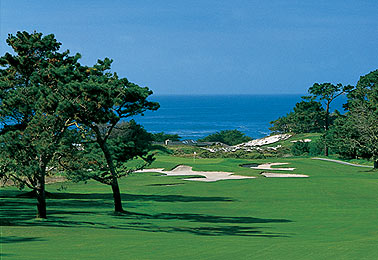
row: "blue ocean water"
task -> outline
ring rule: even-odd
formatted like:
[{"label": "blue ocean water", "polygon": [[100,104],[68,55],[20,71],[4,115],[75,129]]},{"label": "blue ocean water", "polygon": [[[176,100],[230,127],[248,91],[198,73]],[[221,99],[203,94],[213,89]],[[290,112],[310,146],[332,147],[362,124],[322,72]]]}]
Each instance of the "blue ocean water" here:
[{"label": "blue ocean water", "polygon": [[[163,132],[171,134],[177,134],[184,139],[198,139],[221,130],[237,129],[249,136],[253,138],[260,138],[269,134],[270,122],[286,114],[291,111],[297,102],[301,101],[301,95],[237,95],[225,96],[220,95],[216,96],[152,96],[149,100],[160,102],[160,108],[156,111],[148,111],[142,116],[133,117],[138,123],[143,125],[145,129],[152,133]],[[342,112],[342,105],[345,99],[339,98],[333,104],[332,109],[337,109]]]}]

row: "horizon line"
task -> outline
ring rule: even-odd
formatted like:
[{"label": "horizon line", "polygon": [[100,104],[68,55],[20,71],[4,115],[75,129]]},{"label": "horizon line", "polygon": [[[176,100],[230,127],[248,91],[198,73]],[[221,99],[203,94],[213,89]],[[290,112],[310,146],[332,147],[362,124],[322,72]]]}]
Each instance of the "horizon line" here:
[{"label": "horizon line", "polygon": [[201,94],[194,93],[190,94],[179,94],[173,93],[175,94],[159,93],[154,93],[150,96],[269,96],[288,95],[308,95],[308,93],[233,93],[227,94],[225,93],[209,94],[210,93],[206,94],[207,93]]}]

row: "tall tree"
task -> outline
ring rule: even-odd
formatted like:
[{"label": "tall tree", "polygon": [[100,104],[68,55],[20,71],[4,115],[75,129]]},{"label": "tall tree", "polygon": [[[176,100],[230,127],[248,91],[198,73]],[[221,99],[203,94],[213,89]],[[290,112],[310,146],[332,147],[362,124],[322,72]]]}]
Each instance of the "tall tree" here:
[{"label": "tall tree", "polygon": [[359,139],[360,135],[355,127],[355,124],[349,115],[349,111],[347,113],[338,117],[330,127],[329,131],[324,135],[325,140],[328,144],[330,149],[335,153],[340,155],[344,158],[352,159],[356,159],[359,157],[364,157],[366,154],[358,143],[360,142],[356,141]]},{"label": "tall tree", "polygon": [[[107,58],[103,60],[99,60],[97,64],[92,67],[82,67],[80,70],[83,76],[82,80],[70,83],[61,94],[71,101],[70,111],[74,114],[74,121],[85,135],[89,136],[89,141],[95,141],[102,153],[105,162],[102,168],[102,174],[94,176],[93,179],[111,186],[114,200],[114,208],[116,212],[123,212],[120,189],[118,183],[118,178],[124,176],[124,173],[118,172],[116,163],[117,159],[117,155],[111,151],[114,149],[114,143],[108,141],[120,120],[142,113],[148,110],[155,110],[159,107],[158,103],[146,100],[153,92],[146,87],[142,87],[130,82],[125,78],[119,78],[117,74],[110,71],[112,60]],[[152,159],[141,157],[148,161]]]},{"label": "tall tree", "polygon": [[[330,106],[333,101],[338,97],[344,94],[352,89],[353,87],[349,85],[345,86],[344,86],[340,83],[336,84],[336,85],[329,83],[316,83],[311,87],[309,88],[308,92],[311,94],[313,98],[318,99],[322,102],[323,102],[325,107],[324,120],[324,129],[326,133],[329,129],[330,121]],[[326,156],[328,156],[328,146],[326,142],[325,141],[324,154]]]},{"label": "tall tree", "polygon": [[21,187],[27,186],[33,190],[37,198],[37,217],[46,219],[45,177],[48,172],[50,162],[57,149],[66,129],[70,126],[71,117],[66,112],[67,101],[58,95],[58,90],[75,78],[75,72],[79,55],[73,57],[68,55],[68,51],[59,54],[60,44],[52,34],[44,36],[40,33],[19,32],[15,35],[10,35],[6,41],[13,50],[14,54],[7,53],[0,58],[0,108],[0,164],[1,177],[10,178]]},{"label": "tall tree", "polygon": [[348,102],[345,107],[349,110],[348,115],[349,118],[353,123],[354,130],[358,132],[358,138],[355,139],[359,146],[369,153],[374,162],[374,168],[378,168],[378,69],[360,77],[355,89],[348,94]]}]

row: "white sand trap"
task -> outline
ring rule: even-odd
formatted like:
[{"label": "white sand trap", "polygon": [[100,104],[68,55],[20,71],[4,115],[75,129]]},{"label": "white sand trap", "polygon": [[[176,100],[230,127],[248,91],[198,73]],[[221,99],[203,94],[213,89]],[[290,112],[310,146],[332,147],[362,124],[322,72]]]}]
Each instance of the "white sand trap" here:
[{"label": "white sand trap", "polygon": [[209,182],[213,182],[221,180],[244,179],[248,179],[257,178],[255,177],[243,176],[237,175],[233,175],[233,173],[229,172],[211,172],[193,171],[191,166],[179,165],[171,171],[163,171],[165,170],[161,168],[155,169],[145,169],[137,171],[135,172],[155,172],[164,174],[168,176],[190,176],[197,175],[205,177],[206,178],[192,178],[182,179],[185,180],[196,181]]},{"label": "white sand trap", "polygon": [[255,167],[249,167],[253,169],[264,170],[270,170],[287,171],[292,171],[296,169],[297,168],[272,168],[271,166],[287,165],[289,163],[265,163],[267,164],[262,164]]},{"label": "white sand trap", "polygon": [[260,174],[262,175],[269,178],[274,177],[282,178],[285,177],[309,177],[308,175],[298,174],[288,174],[274,173],[264,172]]}]

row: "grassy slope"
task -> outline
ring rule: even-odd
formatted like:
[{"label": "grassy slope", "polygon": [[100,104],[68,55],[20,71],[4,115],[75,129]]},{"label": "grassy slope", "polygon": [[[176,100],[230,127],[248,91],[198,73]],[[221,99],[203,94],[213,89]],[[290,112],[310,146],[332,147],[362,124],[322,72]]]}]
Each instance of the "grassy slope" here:
[{"label": "grassy slope", "polygon": [[[64,184],[69,188],[62,192],[55,191],[61,184],[48,185],[48,190],[55,193],[56,198],[48,200],[49,219],[45,221],[33,220],[35,200],[14,198],[19,192],[11,188],[1,189],[2,249],[4,259],[210,259],[378,259],[378,249],[376,245],[378,234],[376,218],[378,214],[378,174],[364,169],[327,162],[299,158],[295,159],[269,159],[268,161],[290,162],[290,166],[297,167],[296,173],[310,174],[311,178],[263,178],[206,183],[182,181],[179,177],[162,177],[155,174],[135,174],[120,181],[125,206],[128,210],[145,215],[118,216],[111,213],[112,201],[109,187],[95,183],[81,184]],[[258,171],[237,166],[248,161],[232,159],[204,159],[198,160],[160,156],[153,166],[171,168],[178,164],[193,165],[195,170],[224,170],[246,175],[258,175]],[[174,186],[159,186],[170,183],[181,184]],[[268,160],[255,160],[252,162],[263,162]]]}]

